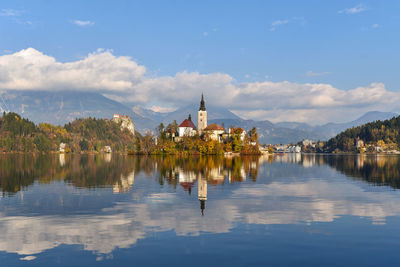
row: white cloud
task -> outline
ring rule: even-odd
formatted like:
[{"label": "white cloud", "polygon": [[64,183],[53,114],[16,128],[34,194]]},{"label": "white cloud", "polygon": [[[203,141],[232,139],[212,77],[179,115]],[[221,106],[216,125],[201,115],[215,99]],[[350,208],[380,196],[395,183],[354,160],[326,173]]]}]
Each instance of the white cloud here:
[{"label": "white cloud", "polygon": [[371,28],[376,29],[380,27],[380,25],[378,24],[372,24]]},{"label": "white cloud", "polygon": [[330,72],[314,72],[310,70],[306,72],[306,76],[309,77],[315,77],[327,75],[332,73]]},{"label": "white cloud", "polygon": [[18,19],[14,21],[17,23],[23,25],[32,25],[33,23],[31,21],[27,20],[20,20]]},{"label": "white cloud", "polygon": [[285,19],[287,20],[277,20],[271,23],[270,31],[275,31],[277,28],[278,27],[282,25],[288,24],[289,22],[289,20]]},{"label": "white cloud", "polygon": [[0,12],[0,16],[11,17],[19,16],[23,13],[22,12],[21,10],[9,9],[2,9]]},{"label": "white cloud", "polygon": [[5,89],[30,90],[94,90],[117,91],[126,91],[132,88],[135,83],[139,82],[145,72],[145,67],[139,65],[128,57],[117,57],[112,55],[110,51],[99,50],[90,54],[81,60],[65,63],[57,62],[55,58],[44,54],[32,48],[19,51],[13,54],[0,56],[0,88]]},{"label": "white cloud", "polygon": [[82,27],[93,26],[95,23],[93,21],[85,20],[87,21],[81,20],[75,20],[73,21],[72,22],[72,23],[78,26]]},{"label": "white cloud", "polygon": [[338,13],[343,14],[356,14],[364,11],[368,9],[367,8],[366,6],[362,4],[359,4],[351,8],[346,8],[342,10],[338,11]]},{"label": "white cloud", "polygon": [[[161,111],[167,107],[179,107],[198,101],[200,96],[203,91],[208,104],[225,107],[246,118],[277,121],[282,120],[291,120],[315,123],[322,123],[334,120],[349,120],[349,113],[356,117],[370,110],[392,111],[398,109],[400,101],[400,93],[387,90],[383,83],[373,83],[368,86],[359,87],[349,90],[342,90],[329,84],[319,83],[312,83],[300,84],[287,81],[277,82],[265,81],[237,83],[233,77],[224,73],[212,73],[204,74],[184,71],[171,76],[146,76],[146,68],[138,64],[129,57],[118,57],[113,55],[111,51],[98,50],[79,60],[65,63],[59,62],[53,57],[44,54],[32,48],[28,48],[12,54],[0,56],[0,90],[79,90],[100,92],[116,100],[143,105],[153,104],[153,110]],[[318,75],[310,71],[309,76]]]},{"label": "white cloud", "polygon": [[168,107],[156,106],[154,105],[149,109],[155,112],[165,113],[174,111],[175,110],[177,109],[172,107]]}]

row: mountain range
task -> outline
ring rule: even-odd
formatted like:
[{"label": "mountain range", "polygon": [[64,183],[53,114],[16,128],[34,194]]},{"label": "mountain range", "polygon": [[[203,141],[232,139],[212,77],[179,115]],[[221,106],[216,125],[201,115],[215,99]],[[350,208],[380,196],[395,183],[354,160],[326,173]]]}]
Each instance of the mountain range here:
[{"label": "mountain range", "polygon": [[[191,114],[193,122],[197,122],[198,103],[190,104],[168,113],[157,112],[137,106],[132,107],[108,98],[99,93],[92,92],[62,91],[47,92],[43,91],[2,91],[0,95],[0,107],[2,111],[12,111],[20,114],[36,123],[46,122],[58,125],[62,125],[75,119],[85,117],[110,118],[116,113],[127,115],[134,121],[136,129],[142,133],[154,129],[162,122],[166,125],[175,120],[179,123]],[[246,120],[241,118],[225,108],[207,105],[208,123],[217,123],[225,127],[236,126],[248,130],[256,126],[259,133],[260,143],[293,143],[304,139],[319,140],[329,139],[345,129],[361,125],[372,121],[389,119],[399,114],[388,112],[370,111],[354,121],[339,123],[329,123],[322,125],[313,126],[306,123],[292,122],[285,122],[273,123],[267,120],[260,121]]]}]

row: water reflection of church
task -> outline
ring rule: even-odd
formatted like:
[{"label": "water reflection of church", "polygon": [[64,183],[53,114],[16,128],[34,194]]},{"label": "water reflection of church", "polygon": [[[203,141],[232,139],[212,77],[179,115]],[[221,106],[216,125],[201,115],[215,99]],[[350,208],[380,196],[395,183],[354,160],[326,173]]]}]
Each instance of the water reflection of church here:
[{"label": "water reflection of church", "polygon": [[242,182],[246,180],[246,172],[242,164],[237,172],[227,169],[220,165],[216,167],[208,169],[203,170],[203,172],[187,171],[180,167],[177,167],[170,173],[170,177],[172,177],[178,181],[181,187],[191,195],[193,186],[194,188],[197,180],[198,195],[198,199],[200,203],[201,214],[203,215],[206,207],[207,193],[208,188],[207,187],[208,184],[214,185],[218,185],[224,182],[226,177],[229,183],[236,182]]},{"label": "water reflection of church", "polygon": [[200,207],[202,215],[204,215],[205,205],[205,203],[207,199],[207,181],[204,176],[199,175],[198,184],[198,198],[200,202]]},{"label": "water reflection of church", "polygon": [[[132,168],[130,164],[123,164],[123,162],[133,159],[117,156],[114,160],[112,154],[105,154],[76,157],[71,157],[64,154],[59,154],[59,165],[63,171],[66,167],[71,173],[68,178],[75,184],[81,186],[104,186],[111,187],[114,194],[129,192],[132,188],[135,182],[135,176],[142,171],[150,173],[154,171],[160,171],[159,182],[161,186],[166,182],[174,187],[177,185],[182,187],[189,195],[197,188],[197,196],[200,203],[201,215],[205,214],[208,189],[208,185],[213,186],[222,185],[225,183],[230,183],[243,182],[247,180],[256,181],[258,173],[259,165],[266,161],[270,161],[270,157],[258,157],[254,158],[248,157],[194,158],[189,158],[184,160],[172,158],[162,159],[155,159],[150,165],[146,157],[135,158],[135,163],[141,167],[137,170]],[[86,168],[75,168],[82,165],[82,163],[88,164],[88,173],[82,173]],[[82,180],[81,177],[88,177]]]},{"label": "water reflection of church", "polygon": [[184,170],[180,168],[176,168],[176,169],[173,174],[176,178],[178,178],[179,183],[185,191],[187,191],[191,196],[192,189],[195,185],[195,181],[197,180],[198,192],[198,199],[200,202],[200,207],[202,215],[204,215],[205,205],[205,203],[207,199],[207,180],[201,173],[197,174],[193,171],[184,171]]}]

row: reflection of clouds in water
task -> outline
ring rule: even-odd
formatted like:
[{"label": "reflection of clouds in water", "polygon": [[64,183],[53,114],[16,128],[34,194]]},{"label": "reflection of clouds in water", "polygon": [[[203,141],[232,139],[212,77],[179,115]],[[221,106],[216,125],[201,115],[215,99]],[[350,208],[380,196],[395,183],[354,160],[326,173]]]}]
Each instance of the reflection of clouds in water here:
[{"label": "reflection of clouds in water", "polygon": [[151,203],[151,202],[156,203],[173,203],[176,197],[175,194],[171,193],[153,193],[147,197],[148,202]]},{"label": "reflection of clouds in water", "polygon": [[205,216],[201,218],[198,202],[190,202],[173,193],[154,193],[144,198],[142,203],[133,203],[121,202],[110,208],[103,209],[101,215],[41,216],[28,217],[24,216],[8,216],[0,213],[0,231],[2,235],[0,242],[0,250],[25,255],[36,254],[55,247],[61,244],[83,245],[84,250],[92,251],[98,254],[108,254],[117,248],[127,248],[136,243],[138,239],[145,239],[148,233],[174,230],[177,235],[198,235],[202,232],[225,233],[234,227],[234,223],[269,224],[294,224],[304,222],[331,222],[336,218],[343,215],[350,215],[370,218],[373,223],[383,223],[388,216],[400,216],[400,202],[397,192],[366,192],[355,183],[345,182],[341,179],[328,181],[311,179],[304,182],[294,182],[289,184],[276,182],[267,185],[259,184],[255,186],[245,184],[234,190],[231,198],[217,199],[211,199],[212,205],[206,209]]},{"label": "reflection of clouds in water", "polygon": [[[171,210],[171,203],[161,201],[157,201],[156,205],[151,201],[143,204],[119,203],[113,208],[108,209],[101,215],[70,216],[66,217],[56,216],[40,216],[36,217],[16,216],[6,216],[0,213],[0,230],[2,234],[0,241],[0,250],[23,255],[32,255],[55,247],[61,244],[74,244],[83,245],[84,249],[101,254],[107,254],[118,248],[126,248],[136,243],[138,239],[146,238],[146,232],[175,230],[178,235],[198,235],[202,231],[217,233],[228,232],[234,218],[229,214],[236,214],[227,206],[223,211],[215,210],[210,210],[208,217],[199,218],[199,210],[189,206],[183,206],[177,203],[175,208]],[[156,197],[152,194],[151,198],[161,200],[172,196],[160,196]]]},{"label": "reflection of clouds in water", "polygon": [[[240,198],[244,198],[244,202],[252,206],[253,212],[240,211],[244,223],[269,224],[287,224],[303,222],[331,222],[336,218],[342,215],[348,215],[371,218],[373,223],[384,223],[387,216],[396,216],[400,215],[399,199],[396,193],[391,194],[388,192],[366,192],[355,184],[335,182],[327,182],[315,180],[311,180],[305,183],[294,183],[288,184],[274,183],[267,185],[260,185],[256,188],[240,188],[234,193],[234,197]],[[263,201],[253,201],[254,198]],[[266,208],[262,205],[268,205]]]},{"label": "reflection of clouds in water", "polygon": [[36,257],[34,256],[28,256],[20,258],[20,260],[26,261],[30,261],[36,259]]}]

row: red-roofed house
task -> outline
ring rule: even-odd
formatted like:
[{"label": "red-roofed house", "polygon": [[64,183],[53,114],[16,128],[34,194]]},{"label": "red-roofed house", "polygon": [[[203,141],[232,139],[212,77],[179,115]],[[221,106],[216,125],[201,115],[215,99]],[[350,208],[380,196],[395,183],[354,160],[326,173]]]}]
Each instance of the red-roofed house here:
[{"label": "red-roofed house", "polygon": [[229,137],[233,137],[233,136],[237,135],[239,136],[241,141],[243,142],[246,134],[246,131],[242,128],[229,128],[228,131],[228,135]]},{"label": "red-roofed house", "polygon": [[192,121],[191,118],[191,116],[190,113],[188,119],[185,119],[178,127],[178,131],[179,137],[186,136],[195,136],[197,133],[196,127]]},{"label": "red-roofed house", "polygon": [[209,124],[204,130],[207,134],[209,139],[210,138],[212,140],[217,140],[215,141],[222,142],[223,140],[223,134],[225,133],[225,129],[219,125],[217,124]]}]

